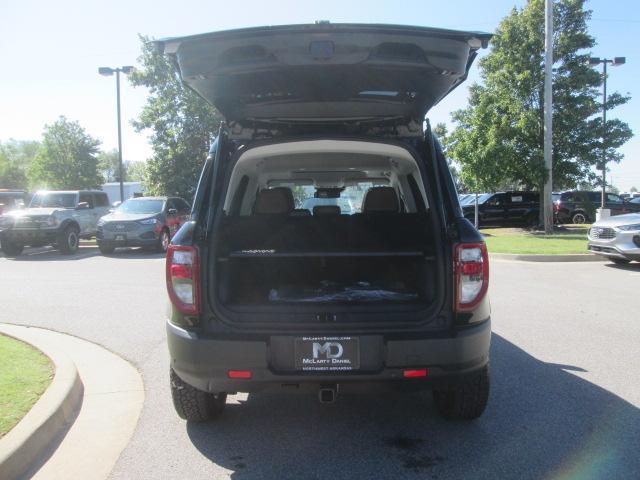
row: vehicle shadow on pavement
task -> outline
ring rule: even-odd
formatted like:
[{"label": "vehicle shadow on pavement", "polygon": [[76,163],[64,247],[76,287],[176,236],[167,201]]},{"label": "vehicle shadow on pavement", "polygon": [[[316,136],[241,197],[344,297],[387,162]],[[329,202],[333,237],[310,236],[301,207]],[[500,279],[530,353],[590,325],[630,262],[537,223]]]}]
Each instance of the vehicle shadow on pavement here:
[{"label": "vehicle shadow on pavement", "polygon": [[606,267],[618,270],[622,270],[631,272],[635,272],[640,273],[640,262],[635,262],[624,264],[618,264],[611,262],[609,262],[605,264]]},{"label": "vehicle shadow on pavement", "polygon": [[50,247],[37,247],[25,249],[21,255],[14,257],[6,257],[0,254],[0,258],[5,258],[10,261],[76,261],[97,256],[103,256],[107,258],[132,260],[130,259],[147,259],[164,258],[166,254],[145,250],[141,248],[125,248],[117,250],[112,254],[105,255],[100,252],[97,246],[84,246],[79,248],[75,254],[65,255],[61,254],[57,249]]},{"label": "vehicle shadow on pavement", "polygon": [[489,406],[483,417],[472,423],[444,421],[437,414],[429,393],[370,396],[341,396],[333,405],[322,405],[311,395],[254,394],[240,404],[229,404],[221,419],[210,424],[187,424],[187,432],[195,447],[212,462],[232,471],[232,478],[358,479],[363,478],[533,478],[640,478],[640,409],[612,393],[571,373],[585,371],[578,367],[541,362],[499,336],[494,334],[492,342],[492,388]]},{"label": "vehicle shadow on pavement", "polygon": [[125,248],[117,249],[114,253],[102,255],[105,257],[112,259],[132,260],[143,259],[157,259],[166,257],[166,253],[162,253],[148,250],[141,248]]},{"label": "vehicle shadow on pavement", "polygon": [[99,255],[101,255],[97,247],[89,246],[83,247],[82,245],[75,254],[65,255],[60,253],[60,251],[52,247],[28,247],[18,256],[12,257],[8,257],[3,254],[0,257],[5,258],[11,261],[75,261]]}]

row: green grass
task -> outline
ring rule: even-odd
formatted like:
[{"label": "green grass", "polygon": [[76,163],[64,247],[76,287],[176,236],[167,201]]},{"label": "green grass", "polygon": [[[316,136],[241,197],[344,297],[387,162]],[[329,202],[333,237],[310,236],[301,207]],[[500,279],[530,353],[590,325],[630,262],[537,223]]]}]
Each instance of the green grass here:
[{"label": "green grass", "polygon": [[44,354],[25,343],[0,334],[0,437],[4,436],[30,409],[49,385],[53,376],[54,369],[49,359]]},{"label": "green grass", "polygon": [[579,226],[568,226],[558,229],[551,235],[547,236],[542,232],[533,231],[533,232],[520,229],[482,229],[489,253],[530,254],[574,254],[587,253],[587,241],[586,236],[589,226],[585,225]]}]

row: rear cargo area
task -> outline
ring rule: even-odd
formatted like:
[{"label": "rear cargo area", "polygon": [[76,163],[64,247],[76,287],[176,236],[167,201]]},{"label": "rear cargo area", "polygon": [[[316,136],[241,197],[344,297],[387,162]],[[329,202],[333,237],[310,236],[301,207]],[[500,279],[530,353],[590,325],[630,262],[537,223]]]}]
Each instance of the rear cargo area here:
[{"label": "rear cargo area", "polygon": [[301,306],[330,305],[352,306],[366,304],[403,305],[421,309],[434,299],[434,252],[430,245],[426,214],[406,214],[337,216],[279,217],[275,215],[227,218],[220,232],[220,245],[217,267],[218,296],[221,302],[232,309],[252,307],[262,309],[272,306],[293,305]]},{"label": "rear cargo area", "polygon": [[264,145],[244,151],[230,168],[226,198],[213,235],[214,268],[211,294],[224,315],[232,321],[357,321],[390,320],[423,321],[426,312],[442,292],[440,242],[441,229],[436,226],[420,168],[412,154],[401,146],[364,141],[316,140]]}]

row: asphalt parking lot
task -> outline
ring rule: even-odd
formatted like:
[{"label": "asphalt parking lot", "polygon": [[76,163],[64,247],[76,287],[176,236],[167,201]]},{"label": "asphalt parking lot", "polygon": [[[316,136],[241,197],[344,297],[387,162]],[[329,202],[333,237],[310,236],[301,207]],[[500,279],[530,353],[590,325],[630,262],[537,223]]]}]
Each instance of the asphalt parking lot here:
[{"label": "asphalt parking lot", "polygon": [[146,393],[145,406],[133,438],[111,474],[112,479],[187,479],[236,478],[241,479],[444,478],[640,478],[640,373],[638,295],[640,284],[640,264],[621,267],[602,262],[548,264],[498,261],[491,263],[491,296],[493,308],[492,385],[490,404],[483,418],[473,423],[448,423],[438,417],[427,394],[340,397],[334,405],[320,405],[314,395],[255,394],[233,396],[220,422],[204,425],[187,425],[174,414],[168,387],[168,357],[164,337],[165,301],[163,256],[132,249],[104,258],[95,247],[82,247],[76,256],[65,257],[48,248],[27,250],[19,259],[0,258],[0,322],[42,326],[97,342],[132,362],[142,372]]}]

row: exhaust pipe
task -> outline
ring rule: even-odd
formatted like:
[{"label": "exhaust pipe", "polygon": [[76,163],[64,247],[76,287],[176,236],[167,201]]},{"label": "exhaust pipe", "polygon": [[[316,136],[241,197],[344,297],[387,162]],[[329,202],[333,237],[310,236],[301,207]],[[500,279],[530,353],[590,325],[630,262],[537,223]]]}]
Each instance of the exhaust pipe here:
[{"label": "exhaust pipe", "polygon": [[338,391],[337,385],[322,385],[319,390],[319,401],[322,403],[334,403],[337,397]]}]

